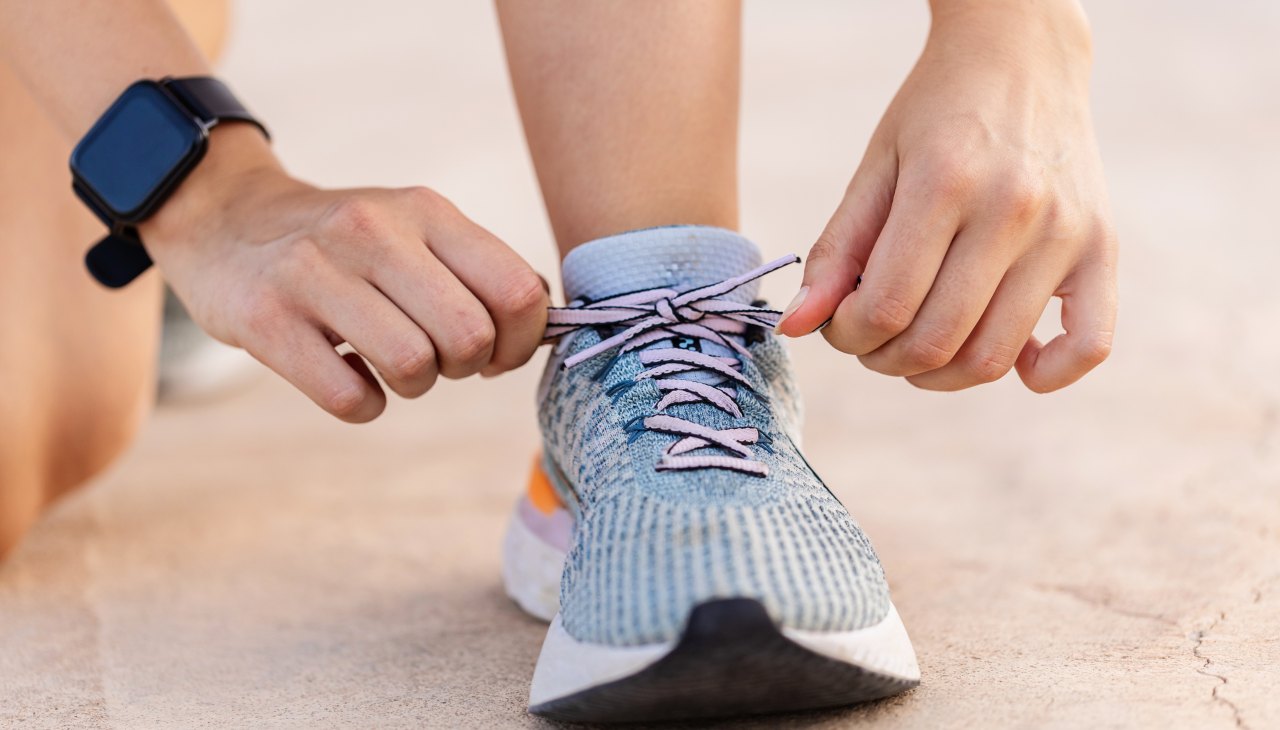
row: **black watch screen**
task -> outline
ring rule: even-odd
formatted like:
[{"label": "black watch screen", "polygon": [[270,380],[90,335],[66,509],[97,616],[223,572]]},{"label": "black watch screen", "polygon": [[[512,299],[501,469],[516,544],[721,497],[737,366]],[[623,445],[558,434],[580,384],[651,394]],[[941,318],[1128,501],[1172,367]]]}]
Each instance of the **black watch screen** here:
[{"label": "black watch screen", "polygon": [[100,118],[77,146],[70,160],[76,191],[101,217],[115,223],[140,221],[149,216],[204,155],[208,142],[208,130],[187,111],[171,93],[155,81],[140,81],[130,86]]}]

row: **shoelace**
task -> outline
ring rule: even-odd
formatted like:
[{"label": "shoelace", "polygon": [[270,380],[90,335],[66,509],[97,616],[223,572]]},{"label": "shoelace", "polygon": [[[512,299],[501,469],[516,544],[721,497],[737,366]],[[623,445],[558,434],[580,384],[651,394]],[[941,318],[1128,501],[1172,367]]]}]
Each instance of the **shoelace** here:
[{"label": "shoelace", "polygon": [[[675,404],[706,403],[739,419],[744,416],[736,401],[740,386],[762,399],[741,371],[742,360],[752,356],[740,340],[750,326],[775,328],[782,312],[720,299],[724,295],[779,268],[801,261],[795,254],[778,259],[739,276],[683,292],[667,288],[646,289],[593,302],[574,301],[569,306],[550,308],[546,338],[555,339],[587,327],[623,327],[621,331],[565,359],[564,368],[572,368],[616,347],[619,351],[597,375],[601,381],[621,356],[642,348],[637,357],[646,368],[629,381],[616,385],[607,392],[615,398],[642,380],[652,379],[662,395],[651,415],[638,417],[625,426],[632,441],[647,430],[680,437],[668,447],[655,467],[658,471],[722,468],[765,477],[768,465],[753,458],[752,444],[771,451],[769,437],[754,427],[717,429],[663,412]],[[737,357],[712,355],[684,347],[646,347],[661,341],[682,339],[713,342],[736,353]],[[701,454],[690,453],[710,447],[723,453]]]}]

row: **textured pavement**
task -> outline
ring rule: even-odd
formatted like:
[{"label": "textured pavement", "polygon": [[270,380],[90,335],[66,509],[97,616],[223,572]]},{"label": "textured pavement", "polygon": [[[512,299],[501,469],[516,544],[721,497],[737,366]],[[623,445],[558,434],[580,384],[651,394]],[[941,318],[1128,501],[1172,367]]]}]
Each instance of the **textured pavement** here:
[{"label": "textured pavement", "polygon": [[[1115,354],[1103,368],[1067,392],[1035,397],[1013,379],[955,395],[930,394],[868,372],[816,339],[793,348],[808,399],[807,454],[878,545],[925,676],[920,689],[890,701],[841,711],[761,720],[739,726],[1280,728],[1280,310],[1280,237],[1274,224],[1280,163],[1280,9],[1272,2],[1246,0],[1210,10],[1198,2],[1089,3],[1097,45],[1095,106],[1122,246],[1122,311]],[[498,581],[499,538],[537,442],[532,409],[536,365],[494,381],[448,382],[417,402],[394,402],[376,424],[355,428],[334,422],[272,376],[225,401],[162,409],[128,458],[97,485],[59,506],[0,573],[0,727],[516,727],[545,725],[522,709],[544,628],[505,600]],[[552,275],[555,261],[504,74],[489,4],[372,0],[350,10],[291,0],[242,5],[225,72],[276,134],[281,153],[297,173],[327,184],[432,184]],[[806,250],[838,198],[883,107],[912,63],[928,24],[923,4],[868,0],[860,3],[748,4],[743,129],[743,228],[771,254]],[[773,302],[785,302],[800,274],[789,270],[765,283]]]}]

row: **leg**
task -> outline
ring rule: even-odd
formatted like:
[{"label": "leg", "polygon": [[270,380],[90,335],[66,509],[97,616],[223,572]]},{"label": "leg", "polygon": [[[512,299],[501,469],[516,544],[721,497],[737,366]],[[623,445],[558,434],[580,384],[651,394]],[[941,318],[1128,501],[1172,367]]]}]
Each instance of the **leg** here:
[{"label": "leg", "polygon": [[[66,166],[71,144],[47,118],[7,66],[0,61],[0,202],[0,329],[4,334],[0,368],[6,387],[0,398],[0,558],[10,551],[47,505],[104,469],[129,443],[151,405],[160,307],[160,280],[152,273],[123,291],[109,292],[90,280],[80,261],[90,242],[101,235],[101,226],[72,195]],[[224,7],[219,3],[180,2],[175,8],[186,20],[202,23],[201,45],[210,53],[221,43]]]},{"label": "leg", "polygon": [[736,156],[740,52],[740,5],[734,1],[696,3],[683,0],[647,0],[643,3],[499,0],[498,6],[515,93],[550,219],[562,255],[585,241],[627,230],[673,224],[698,224],[737,228],[737,160]]},{"label": "leg", "polygon": [[[835,706],[885,697],[915,686],[920,676],[913,649],[890,599],[883,569],[852,518],[798,452],[798,390],[783,348],[771,330],[779,313],[757,306],[758,278],[787,264],[787,257],[763,266],[758,247],[730,230],[737,220],[735,159],[738,73],[738,3],[686,0],[633,2],[498,0],[515,90],[563,263],[564,297],[576,306],[551,312],[549,332],[557,339],[538,394],[543,451],[528,493],[518,504],[505,545],[504,582],[510,595],[529,612],[552,621],[530,684],[530,710],[553,719],[582,722],[686,719]],[[695,224],[679,228],[633,231],[666,224]]]}]

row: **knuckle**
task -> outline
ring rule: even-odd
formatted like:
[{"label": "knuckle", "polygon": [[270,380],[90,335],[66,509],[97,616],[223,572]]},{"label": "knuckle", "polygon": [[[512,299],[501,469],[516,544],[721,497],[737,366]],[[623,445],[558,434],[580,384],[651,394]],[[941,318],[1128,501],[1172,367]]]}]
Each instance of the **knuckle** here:
[{"label": "knuckle", "polygon": [[999,380],[1013,368],[1019,351],[1007,345],[995,343],[976,350],[964,359],[964,368],[975,381],[981,383],[989,383]]},{"label": "knuckle", "polygon": [[447,199],[433,189],[425,186],[412,186],[403,190],[405,197],[416,207],[431,210],[439,209],[449,204]]},{"label": "knuckle", "polygon": [[522,273],[506,286],[498,308],[505,313],[521,318],[536,314],[545,309],[548,304],[549,299],[541,278],[531,270]]},{"label": "knuckle", "polygon": [[915,315],[915,309],[904,294],[894,290],[883,290],[872,296],[864,312],[863,323],[867,328],[882,334],[894,335],[902,332],[911,324]]},{"label": "knuckle", "polygon": [[278,260],[277,273],[284,281],[313,280],[316,272],[322,264],[324,256],[319,244],[313,239],[309,237],[300,237],[286,243]]},{"label": "knuckle", "polygon": [[1025,224],[1035,220],[1045,207],[1048,200],[1043,182],[1035,176],[1026,172],[1017,172],[1008,176],[998,194],[999,206],[1008,220],[1018,224]]},{"label": "knuckle", "polygon": [[493,323],[486,321],[469,327],[462,331],[456,339],[452,349],[453,358],[467,366],[469,370],[481,365],[485,364],[494,344],[496,334]]},{"label": "knuckle", "polygon": [[1037,394],[1048,394],[1060,388],[1059,384],[1035,376],[1023,377],[1023,382],[1028,389]]},{"label": "knuckle", "polygon": [[823,337],[834,349],[843,353],[851,355],[861,355],[865,352],[858,348],[856,343],[846,333],[843,327],[837,324],[838,317],[833,320],[831,325],[820,330]]},{"label": "knuckle", "polygon": [[813,245],[808,254],[809,263],[817,261],[822,262],[834,260],[838,253],[839,247],[832,233],[828,230],[824,230]]},{"label": "knuckle", "polygon": [[435,352],[427,343],[417,343],[404,347],[394,358],[391,363],[392,374],[401,380],[414,381],[430,375],[434,369],[435,359]]},{"label": "knuckle", "polygon": [[927,334],[911,338],[904,346],[902,360],[911,369],[918,372],[924,372],[940,368],[950,363],[955,354],[955,350],[948,345],[943,338]]},{"label": "knuckle", "polygon": [[1074,350],[1078,359],[1089,367],[1093,367],[1105,361],[1111,355],[1113,340],[1112,332],[1098,332],[1081,340]]},{"label": "knuckle", "polygon": [[287,316],[288,309],[276,294],[265,291],[251,293],[243,299],[242,321],[250,341],[262,341],[273,337],[281,328]]},{"label": "knuckle", "polygon": [[932,192],[939,197],[953,199],[967,197],[976,185],[976,174],[972,165],[967,164],[961,156],[945,153],[937,156],[926,168],[926,174]]},{"label": "knuckle", "polygon": [[1083,215],[1066,204],[1060,198],[1049,196],[1042,201],[1033,221],[1029,215],[1019,222],[1025,225],[1038,222],[1045,238],[1065,247],[1076,249],[1088,247],[1093,233],[1090,229],[1087,215]]},{"label": "knuckle", "polygon": [[340,233],[370,238],[380,236],[384,231],[381,207],[367,197],[346,197],[334,206],[329,221]]},{"label": "knuckle", "polygon": [[350,384],[345,384],[331,387],[324,395],[322,403],[326,410],[340,418],[349,419],[356,417],[361,411],[365,401],[365,393],[358,386]]}]

